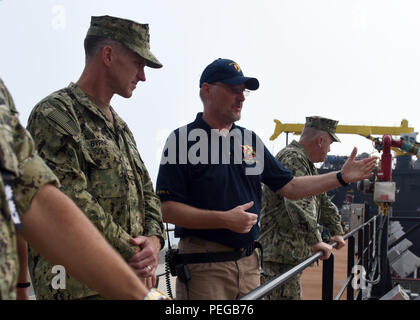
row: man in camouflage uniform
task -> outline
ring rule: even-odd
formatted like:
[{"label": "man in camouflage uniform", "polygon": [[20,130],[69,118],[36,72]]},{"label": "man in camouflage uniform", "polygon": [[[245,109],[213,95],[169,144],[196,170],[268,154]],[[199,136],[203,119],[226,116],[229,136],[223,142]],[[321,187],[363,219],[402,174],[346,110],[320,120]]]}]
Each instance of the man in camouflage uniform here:
[{"label": "man in camouflage uniform", "polygon": [[[155,68],[163,67],[150,51],[148,25],[109,16],[93,17],[85,41],[86,63],[84,70],[78,82],[51,94],[36,105],[28,121],[28,128],[34,138],[38,152],[58,177],[62,185],[61,190],[72,198],[110,243],[129,263],[139,277],[143,278],[149,287],[154,283],[159,251],[164,244],[164,229],[161,216],[160,202],[154,192],[151,180],[137,149],[134,138],[126,123],[122,120],[110,105],[110,101],[114,93],[129,99],[138,81],[145,81],[144,66]],[[98,294],[72,278],[67,279],[67,290],[55,290],[51,288],[51,265],[36,252],[31,249],[30,270],[37,297],[43,299],[73,299],[94,297]]]},{"label": "man in camouflage uniform", "polygon": [[[0,79],[0,162],[1,166],[0,187],[0,202],[1,206],[0,227],[0,299],[16,299],[16,289],[19,266],[17,246],[17,237],[15,225],[20,226],[20,217],[14,213],[14,218],[12,218],[12,212],[9,208],[8,199],[10,196],[12,181],[14,185],[14,198],[19,212],[26,212],[29,208],[32,199],[41,187],[46,184],[51,183],[58,185],[58,181],[52,172],[34,152],[32,143],[30,136],[27,132],[20,124],[17,117],[17,112],[13,102],[3,82]],[[5,195],[9,184],[9,196]]]},{"label": "man in camouflage uniform", "polygon": [[[259,240],[263,246],[264,258],[264,274],[261,282],[266,282],[287,271],[297,264],[308,258],[316,251],[324,251],[323,259],[328,258],[332,249],[330,245],[322,241],[321,235],[317,226],[318,222],[328,229],[331,236],[330,240],[338,242],[337,250],[344,246],[343,233],[340,216],[326,193],[298,200],[291,200],[274,193],[264,185],[261,215],[261,234]],[[335,141],[340,142],[335,133],[338,121],[328,119],[320,117],[307,117],[305,126],[299,142],[294,141],[279,152],[276,157],[284,166],[293,172],[294,176],[318,175],[314,163],[323,162],[330,149],[330,144]],[[268,295],[268,299],[301,299],[301,288],[300,284],[301,272]]]},{"label": "man in camouflage uniform", "polygon": [[57,178],[37,154],[30,133],[19,123],[18,115],[11,97],[2,80],[0,79],[0,195],[0,300],[16,299],[17,286],[25,291],[30,283],[18,283],[18,273],[22,255],[21,247],[17,248],[17,236],[27,240],[49,260],[62,265],[73,275],[108,298],[133,299],[161,299],[166,297],[153,289],[149,292],[134,273],[117,253],[110,246],[91,223],[73,202],[56,188],[59,184]]}]

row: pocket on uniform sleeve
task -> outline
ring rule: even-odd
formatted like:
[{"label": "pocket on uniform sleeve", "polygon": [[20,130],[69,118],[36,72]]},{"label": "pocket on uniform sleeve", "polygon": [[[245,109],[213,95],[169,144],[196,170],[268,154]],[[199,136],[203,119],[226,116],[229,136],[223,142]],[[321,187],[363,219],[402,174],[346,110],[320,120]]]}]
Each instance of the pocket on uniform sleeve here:
[{"label": "pocket on uniform sleeve", "polygon": [[17,176],[19,172],[18,167],[18,160],[15,154],[13,147],[14,142],[14,138],[13,134],[9,125],[0,123],[0,148],[1,152],[0,157],[0,165],[1,169],[7,170]]}]

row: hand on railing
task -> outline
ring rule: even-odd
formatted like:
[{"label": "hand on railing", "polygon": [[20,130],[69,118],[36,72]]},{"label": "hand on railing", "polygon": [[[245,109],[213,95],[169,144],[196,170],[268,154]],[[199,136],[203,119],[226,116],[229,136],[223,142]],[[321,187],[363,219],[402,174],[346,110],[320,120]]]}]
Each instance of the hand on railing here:
[{"label": "hand on railing", "polygon": [[[284,273],[279,275],[275,278],[267,282],[240,298],[240,300],[253,300],[260,299],[275,289],[281,286],[285,282],[297,274],[301,272],[320,258],[322,257],[323,251],[319,248],[316,253],[313,255]],[[378,217],[381,217],[381,213],[377,213],[379,214],[371,218],[366,222],[360,225],[356,228],[347,233],[343,238],[344,241],[352,237],[354,243],[354,235],[371,224],[375,222]],[[338,242],[334,242],[330,245],[326,244],[332,248],[338,247]],[[352,256],[354,256],[354,247],[349,245],[349,251],[352,247]],[[345,287],[340,290],[342,293],[337,296],[340,297],[344,291]],[[358,265],[361,263],[359,259],[354,265]],[[348,279],[345,286],[352,282]],[[312,247],[314,248],[318,243]]]},{"label": "hand on railing", "polygon": [[333,247],[330,245],[324,242],[320,242],[312,246],[312,247],[313,252],[323,251],[323,256],[320,257],[320,260],[325,260],[329,258]]},{"label": "hand on railing", "polygon": [[332,245],[334,248],[338,250],[344,247],[345,245],[345,241],[342,235],[337,235],[330,238],[331,243],[332,243],[336,242],[337,244],[336,245]]}]

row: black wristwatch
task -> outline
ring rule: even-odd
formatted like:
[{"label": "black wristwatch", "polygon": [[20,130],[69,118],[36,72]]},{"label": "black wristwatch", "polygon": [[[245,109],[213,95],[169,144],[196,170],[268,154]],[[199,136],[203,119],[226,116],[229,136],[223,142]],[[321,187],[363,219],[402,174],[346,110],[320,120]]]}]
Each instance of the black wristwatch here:
[{"label": "black wristwatch", "polygon": [[17,286],[15,287],[20,288],[28,288],[30,286],[30,282],[26,282],[22,283],[17,283]]},{"label": "black wristwatch", "polygon": [[337,179],[343,187],[344,186],[348,186],[349,184],[345,182],[342,176],[341,171],[338,171],[336,175]]}]

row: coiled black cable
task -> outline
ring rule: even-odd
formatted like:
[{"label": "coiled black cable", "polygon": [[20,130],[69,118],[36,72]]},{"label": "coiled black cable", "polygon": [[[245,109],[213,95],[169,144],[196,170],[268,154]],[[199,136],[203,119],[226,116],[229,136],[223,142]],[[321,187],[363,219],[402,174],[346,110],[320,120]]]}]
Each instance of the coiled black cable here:
[{"label": "coiled black cable", "polygon": [[168,244],[168,250],[165,255],[165,279],[167,288],[167,292],[171,299],[173,299],[172,288],[171,289],[170,276],[170,271],[168,255],[171,249],[171,248],[168,223],[166,223],[166,227]]}]

